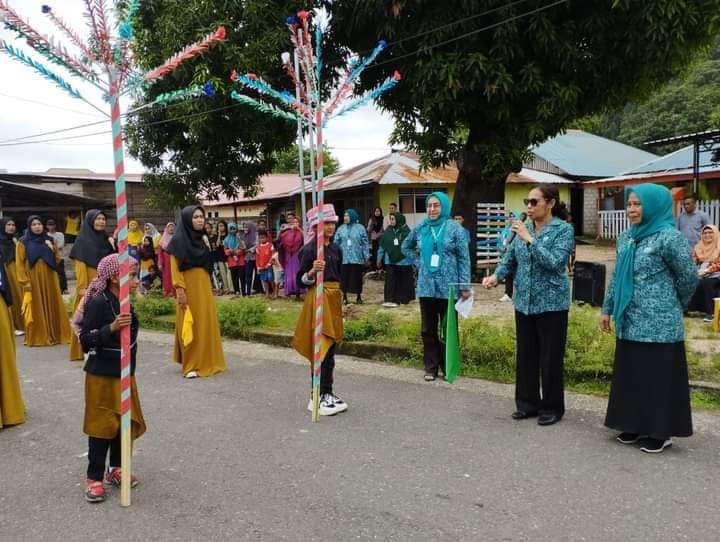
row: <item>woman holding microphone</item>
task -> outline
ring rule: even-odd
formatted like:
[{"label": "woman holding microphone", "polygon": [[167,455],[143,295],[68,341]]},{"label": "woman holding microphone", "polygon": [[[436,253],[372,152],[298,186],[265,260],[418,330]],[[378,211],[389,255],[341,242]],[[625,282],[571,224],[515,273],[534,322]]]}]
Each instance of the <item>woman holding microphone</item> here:
[{"label": "woman holding microphone", "polygon": [[551,425],[560,421],[564,414],[564,393],[563,370],[570,299],[570,288],[567,270],[568,262],[574,247],[574,229],[566,220],[568,215],[565,204],[560,201],[558,188],[553,185],[539,185],[532,189],[524,201],[527,206],[527,216],[531,221],[529,225],[520,220],[513,220],[511,237],[507,250],[494,274],[482,280],[484,288],[491,288],[510,274],[514,274],[514,297],[516,328],[516,410],[511,417],[516,420],[538,416],[538,425]]},{"label": "woman holding microphone", "polygon": [[641,443],[641,452],[658,453],[672,445],[672,436],[687,437],[692,435],[692,426],[687,364],[684,340],[683,310],[691,299],[697,283],[697,273],[690,248],[682,234],[676,229],[672,211],[672,198],[669,190],[661,185],[645,184],[625,188],[627,215],[632,227],[617,239],[617,263],[602,309],[601,328],[609,333],[611,315],[615,323],[616,343],[614,367],[605,425],[620,432],[616,439],[623,444]]}]

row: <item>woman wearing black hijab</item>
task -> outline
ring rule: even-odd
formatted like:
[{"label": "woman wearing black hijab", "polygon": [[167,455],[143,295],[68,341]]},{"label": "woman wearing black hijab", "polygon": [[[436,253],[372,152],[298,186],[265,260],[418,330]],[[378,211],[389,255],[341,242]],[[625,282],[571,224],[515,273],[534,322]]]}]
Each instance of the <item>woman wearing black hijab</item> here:
[{"label": "woman wearing black hijab", "polygon": [[[114,252],[106,231],[107,216],[98,209],[88,210],[69,256],[75,263],[76,289],[73,304],[73,314],[74,314],[90,283],[97,276],[97,267],[101,259]],[[73,333],[71,337],[70,356],[70,361],[82,361],[84,357],[81,345],[77,336]]]},{"label": "woman wearing black hijab", "polygon": [[186,378],[205,377],[224,371],[225,363],[216,308],[212,290],[211,276],[213,265],[209,240],[205,232],[205,213],[201,206],[187,206],[179,213],[176,220],[176,230],[166,250],[171,256],[172,278],[177,300],[174,360],[182,365],[183,374]]},{"label": "woman wearing black hijab", "polygon": [[7,288],[15,301],[10,308],[16,336],[24,334],[24,323],[21,314],[21,310],[22,292],[17,278],[16,255],[16,245],[17,241],[16,234],[17,229],[15,222],[12,218],[7,217],[0,219],[0,254],[2,258],[7,277]]},{"label": "woman wearing black hijab", "polygon": [[44,226],[39,216],[33,215],[27,219],[27,230],[16,246],[16,264],[18,279],[23,291],[21,306],[26,304],[26,294],[30,294],[29,309],[25,313],[25,346],[50,346],[69,343],[72,335],[67,314],[61,294],[59,280],[56,269],[60,258],[51,239],[44,231]]}]

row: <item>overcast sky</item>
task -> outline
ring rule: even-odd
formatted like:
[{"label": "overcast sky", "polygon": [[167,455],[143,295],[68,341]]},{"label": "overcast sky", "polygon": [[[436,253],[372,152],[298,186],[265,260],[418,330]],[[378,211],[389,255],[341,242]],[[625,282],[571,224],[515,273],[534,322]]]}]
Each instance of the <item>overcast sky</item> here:
[{"label": "overcast sky", "polygon": [[[0,129],[0,168],[11,172],[28,171],[44,171],[50,168],[84,168],[99,172],[112,172],[112,148],[109,122],[66,133],[46,136],[38,139],[57,139],[104,131],[108,133],[91,137],[24,145],[2,146],[4,141],[100,121],[106,118],[83,102],[70,96],[43,77],[4,54],[0,54]],[[392,118],[373,107],[367,107],[331,122],[325,133],[325,140],[344,167],[349,167],[390,152],[387,142],[392,126]],[[12,7],[40,32],[48,33],[68,43],[41,12],[41,6],[46,3],[57,7],[57,13],[84,36],[85,26],[81,0],[65,0],[52,3],[47,0],[10,0]],[[99,92],[69,75],[66,80],[78,89],[85,98],[103,107]],[[10,31],[0,28],[0,38],[26,52],[30,49]],[[143,172],[143,165],[127,157],[126,170],[132,173]],[[62,69],[46,62],[39,55],[32,53],[33,58],[42,61],[63,77],[67,75]]]}]

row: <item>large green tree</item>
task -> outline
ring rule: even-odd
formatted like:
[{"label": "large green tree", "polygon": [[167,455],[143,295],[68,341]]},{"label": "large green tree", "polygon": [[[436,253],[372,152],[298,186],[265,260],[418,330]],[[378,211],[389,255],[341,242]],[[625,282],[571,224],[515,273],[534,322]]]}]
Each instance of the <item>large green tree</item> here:
[{"label": "large green tree", "polygon": [[[292,146],[277,152],[273,156],[275,163],[273,170],[274,173],[297,173],[299,170],[299,156],[297,144],[293,144]],[[323,159],[323,170],[325,175],[331,175],[339,170],[340,164],[337,158],[329,151],[325,148]],[[304,174],[310,175],[310,151],[304,150]]]},{"label": "large green tree", "polygon": [[[687,72],[663,86],[643,100],[630,103],[618,110],[591,116],[578,122],[577,126],[588,131],[635,146],[640,146],[645,142],[670,136],[706,130],[720,125],[720,40],[716,40],[715,44],[707,54],[700,55],[697,61],[691,64]],[[669,152],[687,144],[679,144],[653,149],[654,152]]]},{"label": "large green tree", "polygon": [[403,73],[403,82],[380,99],[378,104],[396,117],[395,141],[421,153],[425,165],[442,165],[456,158],[460,169],[454,207],[474,223],[477,201],[502,201],[505,175],[520,168],[527,149],[570,125],[574,120],[608,108],[619,107],[674,77],[701,49],[710,43],[719,26],[720,0],[570,0],[558,4],[549,0],[510,1],[506,0],[366,0],[362,2],[325,1],[333,16],[332,41],[351,50],[367,50],[380,38],[391,43],[379,66],[366,70],[361,81],[362,90],[370,88],[397,69]]},{"label": "large green tree", "polygon": [[163,108],[152,107],[128,118],[126,130],[129,152],[150,170],[147,180],[155,204],[170,206],[196,201],[200,194],[234,196],[241,190],[252,195],[260,176],[272,172],[275,163],[274,153],[290,147],[296,136],[296,124],[278,120],[236,103],[230,97],[230,89],[235,88],[229,78],[232,69],[242,72],[253,71],[275,86],[293,91],[292,82],[283,71],[279,54],[290,48],[289,35],[285,22],[287,15],[308,7],[312,2],[281,0],[154,0],[141,3],[136,22],[137,46],[135,53],[137,63],[147,68],[158,64],[176,51],[222,25],[227,29],[227,40],[201,56],[187,63],[145,92],[138,104],[149,101],[161,93],[211,81],[217,90],[214,96],[176,103]]}]

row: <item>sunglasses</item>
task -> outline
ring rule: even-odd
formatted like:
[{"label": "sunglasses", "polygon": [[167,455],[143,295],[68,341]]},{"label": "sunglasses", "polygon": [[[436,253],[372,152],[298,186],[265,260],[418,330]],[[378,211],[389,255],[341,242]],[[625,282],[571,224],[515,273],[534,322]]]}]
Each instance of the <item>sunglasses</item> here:
[{"label": "sunglasses", "polygon": [[540,199],[534,198],[525,198],[523,201],[526,206],[529,205],[533,207],[537,206],[540,201]]}]

